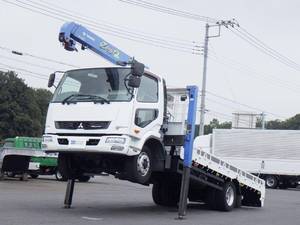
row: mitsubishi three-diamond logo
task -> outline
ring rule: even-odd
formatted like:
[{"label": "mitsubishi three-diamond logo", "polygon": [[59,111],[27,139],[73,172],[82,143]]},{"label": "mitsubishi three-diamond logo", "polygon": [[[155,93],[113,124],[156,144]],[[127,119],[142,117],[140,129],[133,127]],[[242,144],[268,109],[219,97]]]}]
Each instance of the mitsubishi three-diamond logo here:
[{"label": "mitsubishi three-diamond logo", "polygon": [[83,123],[82,122],[78,125],[77,129],[83,129]]}]

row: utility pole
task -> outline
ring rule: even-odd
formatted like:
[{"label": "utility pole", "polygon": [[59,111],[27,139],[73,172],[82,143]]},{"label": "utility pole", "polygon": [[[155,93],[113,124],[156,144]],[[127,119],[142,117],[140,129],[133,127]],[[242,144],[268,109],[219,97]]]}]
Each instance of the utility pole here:
[{"label": "utility pole", "polygon": [[201,98],[200,115],[199,134],[199,135],[203,135],[204,133],[204,129],[205,111],[205,103],[206,87],[206,83],[207,65],[208,48],[209,34],[209,24],[206,24],[205,34],[204,49],[204,54],[203,73],[202,81]]},{"label": "utility pole", "polygon": [[266,115],[263,111],[261,114],[261,120],[262,126],[261,127],[264,131],[265,127],[265,117]]},{"label": "utility pole", "polygon": [[[204,53],[203,70],[202,85],[201,96],[200,115],[199,134],[199,135],[203,135],[204,133],[204,127],[206,108],[205,102],[206,92],[206,85],[207,67],[208,47],[208,42],[210,38],[219,37],[220,37],[221,31],[221,26],[226,26],[224,27],[228,28],[228,26],[234,27],[235,25],[238,26],[240,25],[233,19],[232,20],[224,21],[222,20],[216,23],[217,24],[210,25],[207,23],[205,27],[205,34],[204,47],[203,51]],[[210,36],[209,33],[209,28],[211,28],[212,27],[218,27],[218,34],[216,35]]]}]

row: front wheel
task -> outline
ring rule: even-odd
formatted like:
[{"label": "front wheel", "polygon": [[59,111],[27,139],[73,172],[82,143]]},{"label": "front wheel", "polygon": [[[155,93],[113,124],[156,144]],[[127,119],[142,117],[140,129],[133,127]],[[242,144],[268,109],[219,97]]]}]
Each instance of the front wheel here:
[{"label": "front wheel", "polygon": [[61,180],[74,179],[75,177],[75,173],[73,163],[73,158],[71,154],[59,154],[58,159],[58,165],[56,175],[59,179],[60,177],[60,175],[63,179]]},{"label": "front wheel", "polygon": [[128,175],[128,179],[134,182],[136,182],[142,184],[146,184],[149,182],[152,172],[153,163],[150,149],[146,146],[145,145],[139,155],[134,156],[127,160],[126,167],[126,172]]},{"label": "front wheel", "polygon": [[67,178],[63,176],[62,175],[59,171],[60,170],[56,170],[55,175],[56,180],[61,181],[67,181]]}]

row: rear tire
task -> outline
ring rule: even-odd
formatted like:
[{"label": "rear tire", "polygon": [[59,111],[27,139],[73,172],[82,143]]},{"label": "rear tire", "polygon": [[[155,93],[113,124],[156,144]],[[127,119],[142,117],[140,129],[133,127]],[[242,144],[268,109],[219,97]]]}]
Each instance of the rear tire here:
[{"label": "rear tire", "polygon": [[205,201],[209,207],[210,209],[215,210],[217,209],[216,193],[218,191],[215,189],[209,189],[207,192],[206,201]]},{"label": "rear tire", "polygon": [[297,188],[298,187],[298,183],[296,182],[291,182],[289,186],[292,188]]},{"label": "rear tire", "polygon": [[236,203],[235,208],[240,208],[242,205],[242,195],[236,195]]},{"label": "rear tire", "polygon": [[179,186],[171,182],[168,182],[168,180],[163,180],[156,182],[153,184],[152,191],[152,197],[155,204],[162,206],[172,207],[176,207],[178,205],[180,194],[180,190]]},{"label": "rear tire", "polygon": [[236,190],[235,186],[233,182],[226,182],[223,187],[223,190],[221,191],[216,190],[216,203],[217,209],[221,211],[230,211],[235,207],[237,199]]},{"label": "rear tire", "polygon": [[275,176],[271,175],[267,175],[264,179],[265,179],[266,185],[267,188],[276,189],[278,185],[278,180]]}]

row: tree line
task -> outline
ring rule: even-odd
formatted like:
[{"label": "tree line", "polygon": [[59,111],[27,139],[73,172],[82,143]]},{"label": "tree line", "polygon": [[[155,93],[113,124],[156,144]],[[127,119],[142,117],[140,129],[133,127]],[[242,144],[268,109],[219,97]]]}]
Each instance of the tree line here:
[{"label": "tree line", "polygon": [[0,72],[0,141],[8,137],[23,136],[40,137],[43,133],[48,105],[52,97],[52,93],[45,89],[35,89],[30,87],[25,84],[23,79],[19,78],[16,73],[12,71],[6,72]]},{"label": "tree line", "polygon": [[[296,114],[296,115],[292,117],[285,120],[281,120],[277,119],[268,121],[265,122],[265,129],[282,130],[300,130],[300,114]],[[218,119],[214,118],[209,124],[205,125],[204,130],[204,134],[208,134],[212,133],[213,129],[231,129],[232,127],[232,123],[227,121],[228,122],[223,122],[221,123]],[[262,121],[260,120],[259,119],[256,125],[257,129],[262,127]]]}]

